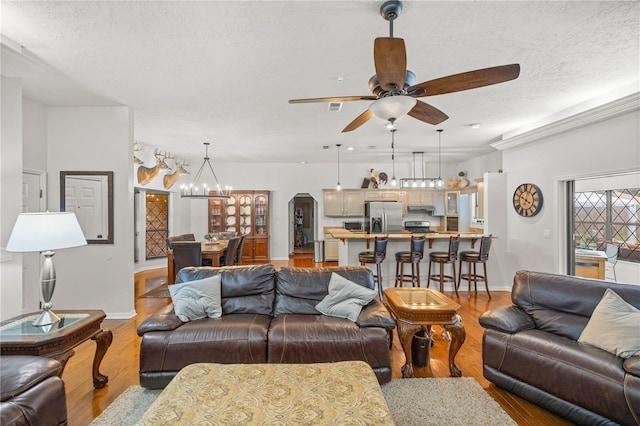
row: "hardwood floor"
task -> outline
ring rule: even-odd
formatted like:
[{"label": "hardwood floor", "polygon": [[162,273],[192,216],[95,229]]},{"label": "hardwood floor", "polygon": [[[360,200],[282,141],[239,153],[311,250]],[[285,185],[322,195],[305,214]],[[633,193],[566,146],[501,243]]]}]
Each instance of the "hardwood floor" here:
[{"label": "hardwood floor", "polygon": [[[138,316],[129,320],[105,320],[103,326],[113,331],[113,342],[102,362],[100,370],[110,378],[106,388],[95,390],[92,385],[91,374],[95,343],[90,340],[75,348],[75,354],[68,362],[62,378],[66,387],[69,426],[87,425],[120,395],[127,387],[139,384],[138,374],[140,338],[136,334],[136,327],[152,313],[169,303],[169,299],[140,299],[136,297],[156,287],[166,280],[166,270],[160,269],[136,273],[135,278],[135,308]],[[473,377],[503,408],[519,425],[568,425],[572,424],[518,397],[498,388],[482,377],[481,351],[483,330],[477,320],[480,314],[492,307],[511,303],[509,292],[492,292],[493,299],[488,299],[486,293],[479,291],[477,295],[468,296],[465,292],[460,292],[461,315],[466,329],[466,340],[457,356],[456,361],[465,376]],[[416,377],[448,377],[447,353],[448,343],[439,336],[440,329],[436,327],[436,345],[431,351],[430,365],[426,367],[415,367]],[[405,357],[396,335],[391,352],[393,378],[400,378]],[[285,266],[315,267],[312,259],[292,259],[272,262],[276,267]],[[322,266],[332,266],[336,263],[326,263]],[[455,294],[445,293],[455,300]]]}]

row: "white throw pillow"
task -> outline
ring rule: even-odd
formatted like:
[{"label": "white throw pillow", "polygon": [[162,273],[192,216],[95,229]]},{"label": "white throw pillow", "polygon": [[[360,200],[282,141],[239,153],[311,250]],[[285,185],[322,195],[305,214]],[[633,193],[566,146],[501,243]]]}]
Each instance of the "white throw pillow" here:
[{"label": "white throw pillow", "polygon": [[207,317],[212,318],[218,318],[222,316],[221,297],[221,275],[215,275],[208,278],[170,285],[168,287],[173,303],[175,312],[182,322],[186,322]]},{"label": "white throw pillow", "polygon": [[328,288],[328,295],[314,307],[319,311],[325,315],[349,319],[355,323],[363,307],[372,301],[376,295],[376,291],[357,284],[335,273],[332,273]]},{"label": "white throw pillow", "polygon": [[626,359],[633,356],[640,356],[640,310],[629,304],[611,289],[607,289],[602,299],[596,307],[587,325],[577,342],[590,344]]}]

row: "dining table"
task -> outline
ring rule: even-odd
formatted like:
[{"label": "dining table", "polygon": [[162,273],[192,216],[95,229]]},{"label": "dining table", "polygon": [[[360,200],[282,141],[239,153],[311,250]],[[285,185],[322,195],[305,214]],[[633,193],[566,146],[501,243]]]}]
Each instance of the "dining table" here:
[{"label": "dining table", "polygon": [[[201,256],[202,260],[206,259],[211,260],[211,266],[217,267],[220,266],[220,259],[224,254],[229,240],[218,240],[209,242],[205,240],[206,241],[201,241]],[[167,256],[168,284],[173,284],[175,283],[177,271],[175,271],[173,250],[169,250]]]}]

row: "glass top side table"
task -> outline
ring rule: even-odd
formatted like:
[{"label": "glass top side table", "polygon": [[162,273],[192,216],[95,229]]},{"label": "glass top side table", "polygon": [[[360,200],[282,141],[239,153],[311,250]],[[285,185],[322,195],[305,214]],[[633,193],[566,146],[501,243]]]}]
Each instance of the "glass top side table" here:
[{"label": "glass top side table", "polygon": [[90,339],[96,341],[96,352],[94,358],[92,371],[94,388],[102,388],[108,383],[108,377],[99,372],[99,367],[102,360],[113,339],[112,332],[101,327],[102,322],[106,316],[102,310],[56,310],[57,315],[61,318],[60,322],[41,327],[32,326],[32,322],[40,313],[30,313],[9,319],[0,323],[0,355],[27,355],[44,356],[56,359],[62,364],[61,376],[69,358],[74,355],[73,348]]}]

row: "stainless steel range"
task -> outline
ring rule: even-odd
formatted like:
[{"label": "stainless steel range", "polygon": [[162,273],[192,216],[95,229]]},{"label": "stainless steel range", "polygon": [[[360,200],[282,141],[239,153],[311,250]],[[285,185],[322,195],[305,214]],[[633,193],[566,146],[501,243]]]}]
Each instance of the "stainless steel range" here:
[{"label": "stainless steel range", "polygon": [[436,231],[430,230],[430,221],[404,221],[404,229],[412,233],[436,233]]}]

